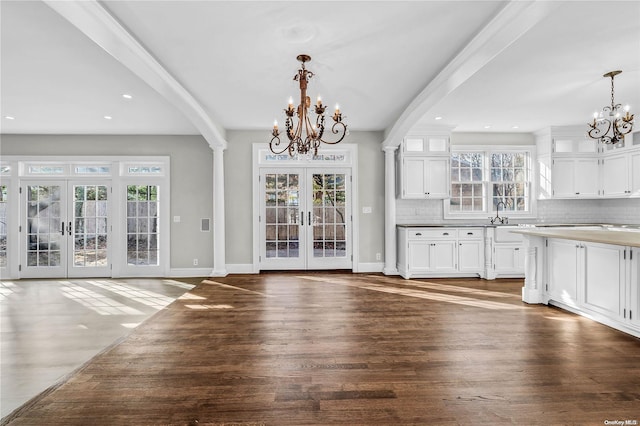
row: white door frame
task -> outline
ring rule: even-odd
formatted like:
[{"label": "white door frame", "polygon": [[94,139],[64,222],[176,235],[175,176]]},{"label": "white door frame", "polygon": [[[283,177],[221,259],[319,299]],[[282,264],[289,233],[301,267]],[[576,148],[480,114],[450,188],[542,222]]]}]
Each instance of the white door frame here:
[{"label": "white door frame", "polygon": [[[20,279],[22,274],[24,237],[26,230],[19,229],[24,226],[26,213],[22,204],[27,194],[19,194],[19,187],[32,182],[58,181],[95,183],[100,181],[109,182],[111,186],[110,201],[110,222],[111,240],[109,244],[111,265],[113,265],[110,276],[115,278],[125,276],[167,276],[170,269],[170,157],[166,156],[3,156],[0,162],[0,176],[3,185],[8,185],[7,238],[7,266],[0,269],[2,279]],[[126,263],[126,207],[119,197],[124,192],[126,198],[126,184],[137,183],[150,185],[156,184],[161,186],[162,193],[160,231],[160,257],[158,266],[129,268]]]},{"label": "white door frame", "polygon": [[259,259],[261,243],[260,221],[261,207],[260,197],[261,189],[259,178],[261,168],[270,167],[282,169],[292,168],[315,169],[333,169],[337,168],[350,169],[351,179],[351,199],[349,205],[349,213],[352,219],[351,226],[351,240],[352,272],[358,272],[359,246],[359,225],[357,212],[358,208],[358,161],[358,152],[356,144],[342,144],[334,146],[324,146],[320,148],[319,158],[314,160],[303,156],[296,158],[290,158],[287,153],[277,155],[272,153],[264,143],[253,143],[253,171],[252,182],[253,210],[253,246],[252,273],[260,273],[260,263]]}]

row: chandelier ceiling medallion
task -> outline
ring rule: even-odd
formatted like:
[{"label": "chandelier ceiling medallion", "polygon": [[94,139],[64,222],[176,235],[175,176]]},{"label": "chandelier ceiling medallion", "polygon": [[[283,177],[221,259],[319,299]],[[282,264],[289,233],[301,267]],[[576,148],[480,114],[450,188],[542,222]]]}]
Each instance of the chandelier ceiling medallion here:
[{"label": "chandelier ceiling medallion", "polygon": [[[291,157],[300,154],[311,154],[315,156],[321,143],[336,144],[342,141],[347,133],[347,126],[342,121],[342,116],[338,104],[332,117],[334,122],[331,128],[331,133],[335,134],[337,139],[332,141],[323,139],[325,128],[325,111],[327,106],[323,105],[319,95],[314,107],[316,116],[315,124],[312,123],[308,113],[312,103],[307,95],[307,84],[314,74],[305,68],[305,63],[312,59],[309,55],[301,54],[296,57],[301,63],[301,67],[293,79],[299,82],[300,94],[300,104],[294,109],[293,98],[289,99],[288,107],[284,110],[286,117],[286,134],[289,141],[287,145],[281,142],[277,122],[275,120],[269,147],[274,154],[280,154],[287,151]],[[294,114],[297,115],[297,123],[294,124]]]},{"label": "chandelier ceiling medallion", "polygon": [[[603,77],[610,77],[611,81],[611,104],[604,107],[600,113],[595,112],[593,116],[593,122],[588,124],[590,128],[588,135],[594,139],[598,139],[601,143],[610,144],[617,144],[624,141],[624,136],[633,130],[633,125],[634,115],[629,112],[629,105],[626,105],[623,109],[621,104],[616,104],[614,100],[614,77],[623,71],[617,70],[604,74]],[[624,109],[624,116],[621,114]]]}]

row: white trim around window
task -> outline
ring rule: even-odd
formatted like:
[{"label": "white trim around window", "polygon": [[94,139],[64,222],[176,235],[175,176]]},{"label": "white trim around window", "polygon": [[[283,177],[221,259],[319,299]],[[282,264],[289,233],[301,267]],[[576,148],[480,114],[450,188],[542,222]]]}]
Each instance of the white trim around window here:
[{"label": "white trim around window", "polygon": [[[537,199],[536,158],[535,145],[453,145],[451,149],[451,198],[443,200],[444,219],[463,220],[472,219],[485,219],[495,216],[494,199],[507,198],[514,204],[504,211],[500,210],[500,218],[505,216],[511,219],[530,219],[536,217]],[[505,168],[501,166],[492,166],[491,159],[494,154],[526,154],[523,164],[515,167],[511,166],[506,168],[522,176],[518,181],[504,181],[502,177],[497,177]],[[517,186],[521,192],[515,194],[494,196],[493,191],[508,185]],[[458,205],[463,204],[459,201],[463,199],[467,210],[452,208],[456,198],[456,191],[462,184],[466,187],[464,192],[459,195]],[[465,166],[461,165],[460,154],[475,154],[465,156]]]}]

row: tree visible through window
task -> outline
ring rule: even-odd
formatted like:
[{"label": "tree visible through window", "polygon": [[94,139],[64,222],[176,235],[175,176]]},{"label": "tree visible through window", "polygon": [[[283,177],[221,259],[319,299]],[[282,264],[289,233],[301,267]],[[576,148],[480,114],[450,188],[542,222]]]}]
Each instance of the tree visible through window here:
[{"label": "tree visible through window", "polygon": [[516,151],[481,151],[453,152],[451,156],[450,170],[451,174],[451,196],[449,200],[449,213],[458,214],[487,213],[495,210],[498,203],[503,202],[505,206],[500,205],[502,210],[525,213],[530,211],[530,193],[529,152],[524,150]]}]

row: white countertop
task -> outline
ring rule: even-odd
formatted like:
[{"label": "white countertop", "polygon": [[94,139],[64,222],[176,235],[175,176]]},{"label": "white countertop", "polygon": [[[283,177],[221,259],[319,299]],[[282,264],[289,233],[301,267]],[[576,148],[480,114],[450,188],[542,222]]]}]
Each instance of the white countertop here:
[{"label": "white countertop", "polygon": [[510,232],[526,235],[565,239],[625,246],[640,247],[640,231],[620,228],[610,229],[581,229],[580,227],[570,228],[539,227],[533,228],[523,228],[511,228]]}]

